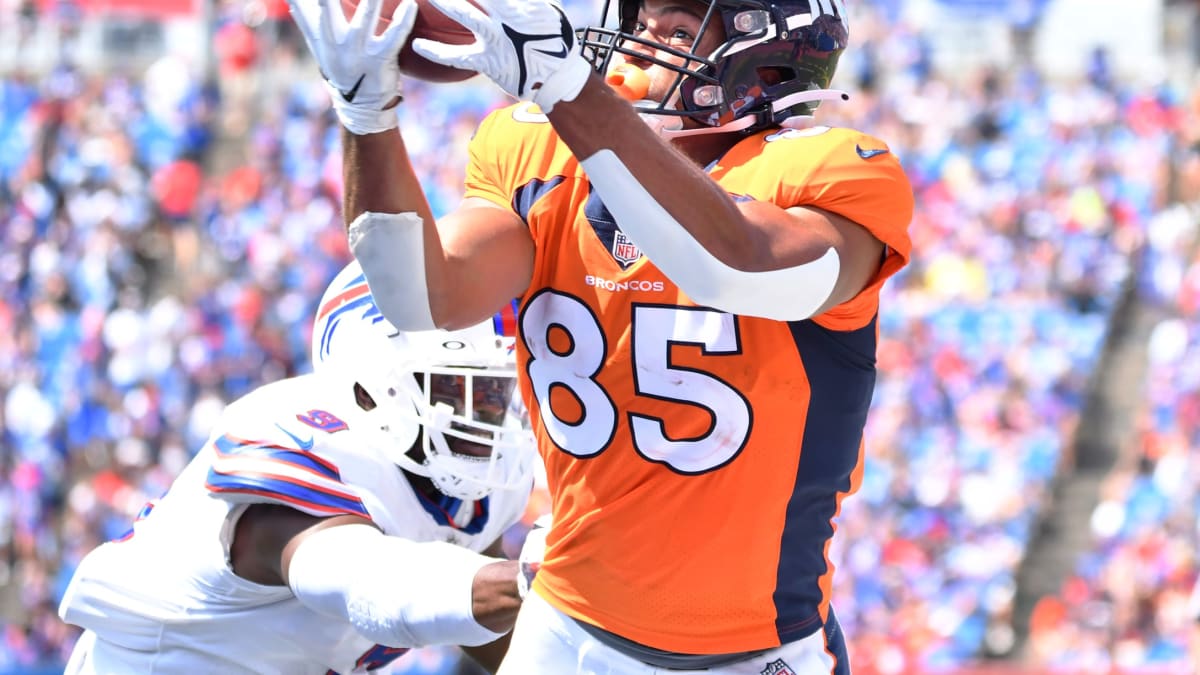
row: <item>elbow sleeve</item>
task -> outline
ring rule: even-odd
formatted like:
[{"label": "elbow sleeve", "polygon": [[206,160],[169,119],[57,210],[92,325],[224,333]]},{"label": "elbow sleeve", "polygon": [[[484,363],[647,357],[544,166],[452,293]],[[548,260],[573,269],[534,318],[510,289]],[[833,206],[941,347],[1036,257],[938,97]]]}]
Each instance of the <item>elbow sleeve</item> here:
[{"label": "elbow sleeve", "polygon": [[734,269],[712,255],[646,190],[612,150],[602,150],[580,162],[621,229],[663,273],[696,303],[726,312],[783,321],[794,321],[809,318],[827,301],[834,289],[840,273],[840,261],[837,251],[831,247],[817,259],[802,265],[764,272],[750,272]]},{"label": "elbow sleeve", "polygon": [[371,526],[354,524],[331,527],[311,533],[297,548],[288,567],[288,585],[301,603],[315,612],[350,623],[360,635],[376,643],[394,647],[418,647],[437,644],[474,646],[490,642],[501,636],[479,624],[472,612],[472,588],[475,575],[481,567],[497,560],[445,542],[417,542],[386,535]]}]

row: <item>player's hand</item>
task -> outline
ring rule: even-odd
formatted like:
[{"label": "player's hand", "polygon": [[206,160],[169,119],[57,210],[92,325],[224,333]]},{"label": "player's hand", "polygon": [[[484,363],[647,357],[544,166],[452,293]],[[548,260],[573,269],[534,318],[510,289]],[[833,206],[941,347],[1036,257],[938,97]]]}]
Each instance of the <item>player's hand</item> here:
[{"label": "player's hand", "polygon": [[519,564],[519,570],[517,579],[518,591],[521,598],[525,597],[543,561],[547,534],[551,524],[551,514],[544,514],[534,522],[524,541],[518,560]]},{"label": "player's hand", "polygon": [[344,127],[356,135],[364,135],[394,129],[399,123],[393,107],[398,98],[400,89],[399,52],[408,39],[417,15],[416,0],[401,0],[393,13],[391,21],[381,35],[375,35],[383,0],[359,0],[351,20],[347,21],[340,0],[288,0],[290,10],[329,87],[334,109]]},{"label": "player's hand", "polygon": [[453,45],[421,38],[413,40],[413,51],[428,59],[449,66],[483,73],[512,96],[524,100],[531,100],[548,114],[557,102],[574,100],[586,82],[593,67],[583,58],[574,30],[562,9],[554,0],[478,0],[486,14],[464,0],[430,0],[435,7],[473,32],[477,40],[471,44]]}]

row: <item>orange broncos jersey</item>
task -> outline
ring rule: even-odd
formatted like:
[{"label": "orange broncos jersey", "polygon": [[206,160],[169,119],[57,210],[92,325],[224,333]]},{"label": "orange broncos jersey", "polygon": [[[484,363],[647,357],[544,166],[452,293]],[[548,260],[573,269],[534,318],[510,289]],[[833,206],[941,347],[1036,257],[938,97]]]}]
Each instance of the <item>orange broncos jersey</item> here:
[{"label": "orange broncos jersey", "polygon": [[736,199],[766,200],[783,207],[810,205],[846,216],[871,231],[888,249],[878,276],[858,297],[813,319],[791,323],[733,315],[695,304],[625,237],[573,157],[544,117],[521,104],[494,112],[484,121],[472,142],[466,195],[485,198],[520,214],[537,244],[532,284],[520,300],[518,352],[523,389],[547,471],[554,523],[535,589],[566,614],[652,648],[680,653],[715,654],[765,649],[808,636],[821,628],[829,608],[833,569],[827,554],[841,500],[856,490],[862,470],[862,435],[875,380],[876,320],[880,285],[908,261],[913,192],[897,159],[880,140],[851,130],[825,128],[764,132],[745,138],[707,170]]}]

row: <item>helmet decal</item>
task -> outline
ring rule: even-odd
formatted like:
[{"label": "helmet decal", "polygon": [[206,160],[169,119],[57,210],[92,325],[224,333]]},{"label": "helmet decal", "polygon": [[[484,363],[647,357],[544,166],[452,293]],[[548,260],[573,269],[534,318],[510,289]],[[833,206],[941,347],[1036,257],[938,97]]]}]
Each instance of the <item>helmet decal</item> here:
[{"label": "helmet decal", "polygon": [[344,285],[341,290],[329,298],[323,298],[317,312],[316,325],[324,327],[320,335],[314,335],[314,339],[318,342],[318,352],[323,355],[328,355],[332,338],[344,315],[351,312],[363,312],[357,319],[377,323],[386,321],[374,301],[364,275],[360,273]]}]

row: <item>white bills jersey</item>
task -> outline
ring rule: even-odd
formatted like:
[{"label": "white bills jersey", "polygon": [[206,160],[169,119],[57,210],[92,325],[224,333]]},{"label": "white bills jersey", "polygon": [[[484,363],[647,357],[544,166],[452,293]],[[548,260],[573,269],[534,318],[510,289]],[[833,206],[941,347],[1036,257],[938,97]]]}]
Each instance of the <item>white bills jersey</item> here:
[{"label": "white bills jersey", "polygon": [[[348,674],[376,670],[403,654],[405,645],[379,646],[358,635],[349,624],[340,624],[303,606],[286,586],[267,586],[248,581],[234,574],[228,556],[237,519],[251,502],[285,505],[315,516],[357,515],[372,520],[384,533],[418,541],[447,541],[482,552],[522,515],[530,490],[496,492],[479,502],[430,497],[413,489],[404,473],[371,446],[380,436],[355,428],[352,393],[332,394],[328,382],[310,374],[265,385],[228,406],[209,440],[162,497],[146,506],[124,538],[103,544],[83,558],[58,609],[63,620],[86,629],[67,672],[94,673],[211,673]],[[421,579],[396,579],[402,583],[421,583]]]}]

